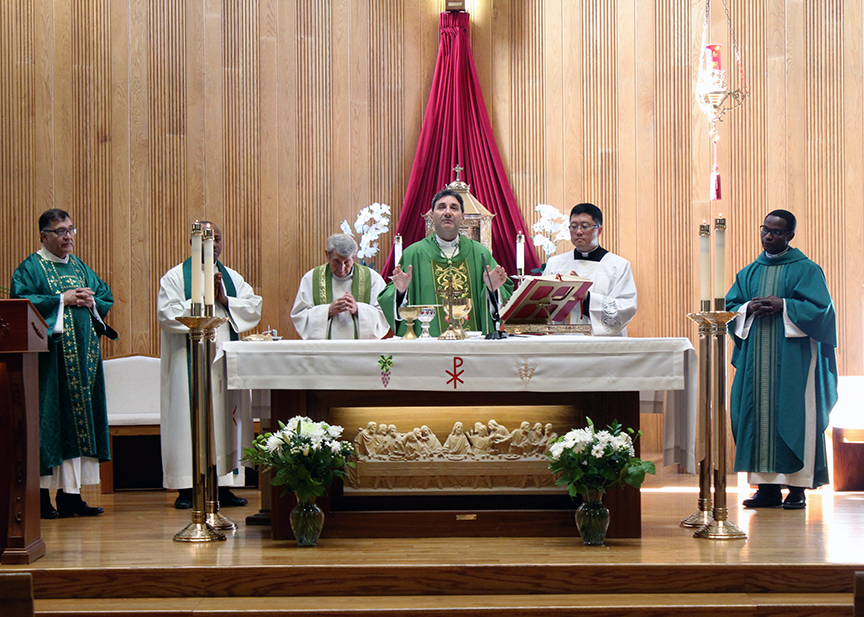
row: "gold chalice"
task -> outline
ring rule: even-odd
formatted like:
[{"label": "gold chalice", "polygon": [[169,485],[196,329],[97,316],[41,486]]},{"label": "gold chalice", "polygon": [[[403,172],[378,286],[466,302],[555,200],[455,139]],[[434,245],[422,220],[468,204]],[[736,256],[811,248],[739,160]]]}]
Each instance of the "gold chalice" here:
[{"label": "gold chalice", "polygon": [[398,309],[400,318],[406,322],[406,330],[402,337],[403,340],[418,338],[414,331],[414,321],[420,316],[422,307],[423,306],[418,305],[414,306],[405,306]]},{"label": "gold chalice", "polygon": [[451,310],[449,328],[438,338],[444,340],[463,340],[467,338],[462,327],[462,321],[467,319],[472,308],[472,302],[471,298],[453,298],[450,307]]}]

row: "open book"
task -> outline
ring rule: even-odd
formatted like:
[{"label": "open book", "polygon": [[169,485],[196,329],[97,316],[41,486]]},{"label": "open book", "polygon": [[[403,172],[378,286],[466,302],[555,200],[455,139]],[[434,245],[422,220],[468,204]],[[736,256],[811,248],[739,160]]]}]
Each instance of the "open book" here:
[{"label": "open book", "polygon": [[501,321],[513,324],[541,324],[562,323],[584,298],[592,282],[585,278],[572,275],[557,274],[536,277],[526,276],[519,288],[515,291],[501,311]]}]

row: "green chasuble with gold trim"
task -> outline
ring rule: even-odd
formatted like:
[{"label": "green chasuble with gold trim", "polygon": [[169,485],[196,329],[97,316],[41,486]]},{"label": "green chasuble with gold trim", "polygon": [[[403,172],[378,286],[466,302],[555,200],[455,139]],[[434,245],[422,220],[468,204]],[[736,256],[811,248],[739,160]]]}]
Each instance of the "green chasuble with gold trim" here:
[{"label": "green chasuble with gold trim", "polygon": [[[444,256],[433,234],[411,245],[404,251],[400,264],[403,271],[407,271],[409,265],[413,266],[412,278],[407,291],[408,304],[413,305],[439,304],[437,318],[430,323],[430,335],[437,337],[448,328],[446,320],[446,298],[437,294],[436,289],[446,288],[452,272],[454,288],[466,289],[464,297],[471,297],[473,306],[468,321],[462,326],[467,330],[481,331],[485,334],[491,331],[493,327],[489,312],[488,294],[483,278],[483,255],[490,270],[498,267],[489,250],[480,243],[460,235],[458,252],[450,259]],[[403,336],[406,326],[404,321],[398,321],[394,313],[396,294],[392,281],[379,296],[378,300],[388,322],[397,336]],[[501,304],[505,303],[513,291],[513,281],[508,279],[499,289]],[[415,322],[415,333],[419,335],[421,331],[419,322]]]},{"label": "green chasuble with gold trim", "polygon": [[[328,263],[314,267],[312,274],[312,297],[315,305],[328,305],[333,302],[332,279],[332,271]],[[351,294],[356,302],[371,304],[372,279],[369,268],[361,264],[355,263],[352,269]],[[353,315],[354,331],[354,338],[359,339],[358,316]],[[327,339],[330,339],[330,325],[327,327]]]},{"label": "green chasuble with gold trim", "polygon": [[816,358],[814,380],[816,423],[816,447],[814,487],[828,482],[824,435],[830,411],[837,400],[836,331],[836,315],[822,269],[796,248],[779,257],[769,258],[763,252],[757,260],[741,270],[726,297],[726,309],[733,312],[750,300],[771,295],[784,299],[789,320],[808,336],[790,337],[785,336],[783,313],[754,318],[746,340],[731,334],[735,345],[731,361],[736,370],[731,393],[732,429],[736,444],[735,471],[788,474],[801,470],[804,464],[805,424],[805,395],[811,363],[811,340],[816,342]]},{"label": "green chasuble with gold trim", "polygon": [[[52,467],[61,465],[62,461],[80,457],[93,457],[101,461],[110,460],[107,414],[101,349],[92,314],[87,307],[65,306],[63,310],[63,333],[49,336],[48,351],[39,354],[40,444],[40,475],[50,475]],[[51,262],[34,253],[22,262],[13,275],[10,297],[29,299],[46,321],[49,333],[53,332],[57,319],[60,294],[70,289],[89,286],[94,292],[95,308],[103,320],[114,302],[110,287],[76,256],[70,255],[67,263]]]}]

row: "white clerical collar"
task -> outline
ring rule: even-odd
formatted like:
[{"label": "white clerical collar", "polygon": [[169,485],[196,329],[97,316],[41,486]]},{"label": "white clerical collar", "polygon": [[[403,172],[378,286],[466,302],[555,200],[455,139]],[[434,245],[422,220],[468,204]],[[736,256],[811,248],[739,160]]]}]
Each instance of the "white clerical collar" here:
[{"label": "white clerical collar", "polygon": [[455,239],[451,240],[446,240],[435,234],[435,238],[440,248],[458,248],[459,244],[459,236],[457,235]]},{"label": "white clerical collar", "polygon": [[779,253],[774,254],[768,253],[766,250],[765,253],[766,257],[770,259],[775,259],[780,257],[788,253],[791,247],[787,245],[786,249]]},{"label": "white clerical collar", "polygon": [[62,258],[57,256],[52,253],[43,245],[36,253],[42,258],[55,263],[60,263],[64,264],[68,263],[69,256]]},{"label": "white clerical collar", "polygon": [[352,280],[354,267],[352,265],[352,268],[346,276],[342,277],[337,276],[336,274],[331,272],[333,278],[339,281],[348,281]]}]

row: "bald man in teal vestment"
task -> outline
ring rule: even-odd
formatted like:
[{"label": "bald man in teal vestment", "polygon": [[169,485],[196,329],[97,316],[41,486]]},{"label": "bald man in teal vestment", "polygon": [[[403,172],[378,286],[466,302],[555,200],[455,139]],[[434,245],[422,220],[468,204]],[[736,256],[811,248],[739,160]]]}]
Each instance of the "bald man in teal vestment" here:
[{"label": "bald man in teal vestment", "polygon": [[[746,507],[782,507],[786,509],[803,509],[806,504],[805,489],[818,487],[829,482],[824,437],[830,412],[837,400],[836,333],[836,315],[822,269],[789,243],[795,235],[796,218],[786,210],[775,210],[766,217],[760,231],[764,251],[755,261],[740,271],[726,298],[727,310],[739,312],[730,330],[735,346],[731,360],[736,370],[731,393],[732,429],[736,444],[735,471],[749,472],[749,482],[760,486],[755,495],[742,503]],[[789,491],[784,501],[781,491],[784,484]]]}]

